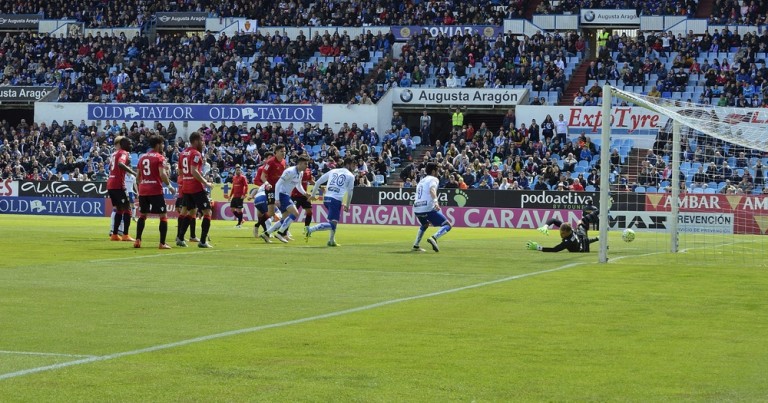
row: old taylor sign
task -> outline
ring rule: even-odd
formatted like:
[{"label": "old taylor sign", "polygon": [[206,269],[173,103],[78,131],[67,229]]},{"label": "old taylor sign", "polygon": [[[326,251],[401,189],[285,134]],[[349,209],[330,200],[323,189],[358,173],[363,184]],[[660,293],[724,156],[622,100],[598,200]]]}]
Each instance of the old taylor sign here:
[{"label": "old taylor sign", "polygon": [[485,89],[463,88],[398,88],[393,100],[393,104],[406,105],[412,104],[417,106],[426,105],[502,105],[506,106],[517,105],[521,102],[527,103],[528,97],[528,89]]},{"label": "old taylor sign", "polygon": [[244,105],[228,105],[166,104],[160,105],[148,104],[115,105],[105,104],[88,104],[87,119],[129,120],[186,121],[211,121],[228,120],[260,122],[268,121],[293,122],[322,122],[322,106],[308,105],[272,105],[266,104]]}]

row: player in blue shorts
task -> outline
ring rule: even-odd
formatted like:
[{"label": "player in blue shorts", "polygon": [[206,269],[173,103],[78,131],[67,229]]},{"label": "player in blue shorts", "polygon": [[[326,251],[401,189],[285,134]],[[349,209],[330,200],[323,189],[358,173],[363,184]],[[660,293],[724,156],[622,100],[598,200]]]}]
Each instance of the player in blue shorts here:
[{"label": "player in blue shorts", "polygon": [[[268,210],[268,199],[265,187],[261,185],[261,187],[251,189],[248,199],[253,200],[256,213],[256,221],[259,222],[259,219],[263,217],[267,214]],[[254,233],[258,238],[258,225],[254,227]]]},{"label": "player in blue shorts", "polygon": [[[335,240],[335,234],[342,208],[342,203],[345,212],[348,212],[353,193],[355,178],[351,171],[356,167],[356,161],[352,158],[348,157],[344,158],[344,167],[334,169],[326,173],[319,178],[314,185],[310,200],[316,197],[321,184],[327,184],[323,202],[328,212],[327,216],[328,222],[319,224],[311,227],[305,227],[305,238],[307,242],[313,232],[319,231],[330,230],[330,236],[327,246],[340,246]],[[344,204],[345,194],[346,196],[346,203]]]},{"label": "player in blue shorts", "polygon": [[297,189],[303,195],[307,194],[301,183],[304,172],[308,165],[309,157],[303,155],[298,158],[297,165],[284,170],[281,176],[275,186],[275,205],[283,215],[282,219],[274,224],[265,232],[259,236],[267,243],[270,243],[269,238],[274,232],[276,238],[283,243],[287,243],[290,240],[287,238],[290,225],[299,215],[291,196],[292,189]]},{"label": "player in blue shorts", "polygon": [[419,182],[416,188],[416,196],[413,206],[413,211],[420,223],[420,227],[412,250],[420,252],[424,251],[419,245],[426,230],[430,224],[436,227],[440,227],[436,233],[426,240],[432,247],[433,251],[439,252],[439,248],[437,240],[451,230],[452,226],[440,210],[437,193],[439,181],[437,177],[438,171],[437,164],[429,162],[426,166],[425,170],[427,175]]}]

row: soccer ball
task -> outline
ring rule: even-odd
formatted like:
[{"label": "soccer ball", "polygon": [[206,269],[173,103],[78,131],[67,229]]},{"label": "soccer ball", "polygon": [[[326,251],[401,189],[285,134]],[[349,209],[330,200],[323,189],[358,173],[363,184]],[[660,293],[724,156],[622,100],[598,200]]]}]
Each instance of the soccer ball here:
[{"label": "soccer ball", "polygon": [[622,236],[622,240],[626,242],[632,242],[635,238],[636,235],[634,230],[628,228],[623,231]]}]

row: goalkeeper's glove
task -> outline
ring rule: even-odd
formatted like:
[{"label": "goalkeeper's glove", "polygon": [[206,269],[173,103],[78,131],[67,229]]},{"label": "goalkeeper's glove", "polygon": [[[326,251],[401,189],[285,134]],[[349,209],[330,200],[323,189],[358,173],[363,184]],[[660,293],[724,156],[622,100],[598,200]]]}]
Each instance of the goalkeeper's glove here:
[{"label": "goalkeeper's glove", "polygon": [[542,247],[536,242],[532,241],[528,241],[526,244],[527,249],[530,250],[536,250],[541,251],[542,249]]},{"label": "goalkeeper's glove", "polygon": [[549,227],[548,225],[544,225],[540,227],[539,226],[538,231],[547,236],[549,235]]}]

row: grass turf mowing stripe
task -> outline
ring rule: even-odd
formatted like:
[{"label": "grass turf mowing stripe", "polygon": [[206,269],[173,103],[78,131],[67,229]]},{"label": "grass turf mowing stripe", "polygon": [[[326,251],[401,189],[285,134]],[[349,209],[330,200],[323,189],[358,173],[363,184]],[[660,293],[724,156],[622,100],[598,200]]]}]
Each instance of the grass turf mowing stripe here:
[{"label": "grass turf mowing stripe", "polygon": [[304,323],[346,315],[404,302],[444,295],[506,282],[539,275],[555,272],[585,264],[584,262],[565,264],[555,268],[511,276],[503,278],[435,292],[408,297],[400,298],[314,316],[259,326],[235,330],[168,343],[135,350],[100,356],[96,356],[12,372],[0,375],[0,380],[4,380],[42,372],[55,370],[80,365],[111,360],[123,357],[158,351],[233,336]]},{"label": "grass turf mowing stripe", "polygon": [[0,350],[0,354],[17,355],[22,355],[45,356],[55,356],[75,358],[93,358],[97,356],[89,355],[70,354],[60,353],[38,352],[17,351],[5,350]]}]

